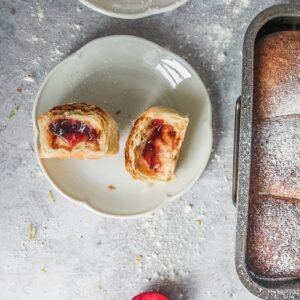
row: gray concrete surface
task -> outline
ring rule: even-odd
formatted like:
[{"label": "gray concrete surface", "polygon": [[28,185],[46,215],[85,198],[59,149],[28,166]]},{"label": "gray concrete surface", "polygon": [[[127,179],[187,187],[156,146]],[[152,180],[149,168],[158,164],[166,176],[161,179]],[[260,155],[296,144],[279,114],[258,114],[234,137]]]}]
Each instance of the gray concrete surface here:
[{"label": "gray concrete surface", "polygon": [[[231,185],[234,103],[240,92],[241,81],[242,41],[247,27],[254,16],[264,8],[283,1],[269,0],[194,0],[173,12],[134,21],[112,19],[94,12],[73,0],[0,0],[0,170],[0,299],[10,300],[21,299],[88,299],[125,300],[144,290],[159,289],[174,299],[200,300],[213,299],[255,299],[238,281],[234,265],[235,211],[231,201]],[[209,90],[213,107],[214,147],[210,161],[205,172],[188,193],[156,213],[136,220],[119,220],[103,218],[65,199],[56,193],[41,173],[33,151],[33,138],[31,112],[34,99],[40,85],[51,68],[86,43],[96,38],[113,34],[131,34],[146,38],[172,50],[186,59],[197,70]],[[32,240],[28,240],[28,227],[30,223],[37,229],[36,235]],[[47,196],[49,190],[53,190],[54,204]]]}]

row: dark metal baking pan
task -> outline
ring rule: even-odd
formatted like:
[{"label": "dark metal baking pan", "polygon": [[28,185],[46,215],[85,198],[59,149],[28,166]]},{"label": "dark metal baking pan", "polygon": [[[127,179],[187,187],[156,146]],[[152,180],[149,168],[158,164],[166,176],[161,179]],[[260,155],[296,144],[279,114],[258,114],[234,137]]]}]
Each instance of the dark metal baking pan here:
[{"label": "dark metal baking pan", "polygon": [[300,299],[300,278],[287,278],[283,279],[259,278],[248,269],[246,262],[247,234],[248,228],[248,213],[250,182],[251,153],[252,131],[252,126],[253,88],[254,54],[255,42],[258,37],[264,36],[274,31],[289,30],[299,30],[300,26],[300,6],[296,4],[278,5],[269,8],[260,13],[251,23],[245,35],[243,52],[242,95],[237,101],[236,108],[235,140],[234,151],[233,178],[233,201],[237,208],[236,250],[236,269],[241,281],[248,290],[257,296],[263,299]]}]

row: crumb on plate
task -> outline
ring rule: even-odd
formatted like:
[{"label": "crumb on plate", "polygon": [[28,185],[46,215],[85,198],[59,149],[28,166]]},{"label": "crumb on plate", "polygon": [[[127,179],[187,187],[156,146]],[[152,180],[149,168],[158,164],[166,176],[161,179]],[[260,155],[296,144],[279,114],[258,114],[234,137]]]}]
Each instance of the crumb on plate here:
[{"label": "crumb on plate", "polygon": [[108,189],[112,191],[117,189],[116,188],[114,185],[110,185],[109,184]]}]

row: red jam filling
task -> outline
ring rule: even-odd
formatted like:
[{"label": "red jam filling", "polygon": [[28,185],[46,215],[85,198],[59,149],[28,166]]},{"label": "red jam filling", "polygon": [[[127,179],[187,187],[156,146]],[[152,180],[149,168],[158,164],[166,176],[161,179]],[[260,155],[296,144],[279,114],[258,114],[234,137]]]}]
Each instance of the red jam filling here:
[{"label": "red jam filling", "polygon": [[164,123],[164,120],[158,119],[154,119],[151,124],[152,128],[152,132],[145,145],[143,152],[143,156],[148,165],[150,169],[157,171],[161,164],[159,155],[160,151],[160,145],[167,145],[173,147],[175,136],[176,138],[176,133],[171,125]]},{"label": "red jam filling", "polygon": [[97,132],[91,127],[85,123],[81,121],[72,119],[60,119],[48,125],[50,130],[53,135],[62,138],[66,142],[72,147],[76,146],[78,143],[82,142],[87,141],[91,142],[97,138]]}]

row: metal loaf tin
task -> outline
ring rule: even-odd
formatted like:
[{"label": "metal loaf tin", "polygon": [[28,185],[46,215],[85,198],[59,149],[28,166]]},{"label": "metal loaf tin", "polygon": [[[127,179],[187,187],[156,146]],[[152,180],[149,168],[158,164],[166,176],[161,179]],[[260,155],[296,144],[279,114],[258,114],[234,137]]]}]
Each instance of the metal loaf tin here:
[{"label": "metal loaf tin", "polygon": [[299,30],[300,24],[300,6],[295,4],[288,5],[279,5],[268,8],[261,13],[253,20],[248,29],[245,36],[243,52],[243,65],[242,94],[236,104],[234,157],[233,172],[233,200],[237,207],[236,254],[236,269],[241,281],[248,290],[257,296],[263,299],[300,299],[300,278],[286,279],[266,279],[257,277],[247,268],[246,261],[247,234],[248,226],[248,212],[250,181],[251,154],[253,91],[254,56],[255,42],[258,36],[263,36],[275,31],[296,29]]}]

